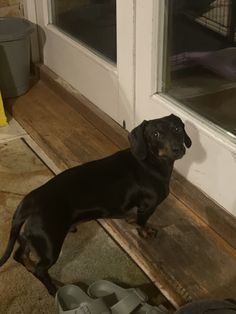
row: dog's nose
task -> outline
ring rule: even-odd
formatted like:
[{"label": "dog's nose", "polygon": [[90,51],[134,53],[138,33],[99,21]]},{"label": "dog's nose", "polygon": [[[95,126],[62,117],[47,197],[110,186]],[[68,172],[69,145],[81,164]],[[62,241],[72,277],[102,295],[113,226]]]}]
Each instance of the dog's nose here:
[{"label": "dog's nose", "polygon": [[172,150],[174,154],[178,155],[180,152],[181,151],[179,147],[173,147]]}]

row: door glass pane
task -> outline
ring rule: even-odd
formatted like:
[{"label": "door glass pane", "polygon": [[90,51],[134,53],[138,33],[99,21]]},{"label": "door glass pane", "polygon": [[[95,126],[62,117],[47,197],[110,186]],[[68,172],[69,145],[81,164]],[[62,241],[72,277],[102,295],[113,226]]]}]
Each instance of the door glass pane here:
[{"label": "door glass pane", "polygon": [[63,31],[74,38],[82,42],[90,48],[105,57],[116,63],[116,0],[51,0],[52,10],[52,22]]},{"label": "door glass pane", "polygon": [[169,0],[166,9],[166,16],[168,16],[166,35],[166,40],[163,82],[163,92],[176,99],[196,112],[200,114],[236,136],[236,23],[236,0]]}]

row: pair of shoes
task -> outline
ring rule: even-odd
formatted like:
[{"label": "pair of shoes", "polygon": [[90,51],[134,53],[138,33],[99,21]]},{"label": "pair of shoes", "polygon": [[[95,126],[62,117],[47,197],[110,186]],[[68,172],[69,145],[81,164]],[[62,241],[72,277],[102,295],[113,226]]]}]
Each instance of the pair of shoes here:
[{"label": "pair of shoes", "polygon": [[168,313],[165,307],[161,305],[157,307],[149,305],[147,302],[147,296],[139,289],[129,288],[131,289],[125,289],[109,281],[103,280],[99,280],[89,286],[88,291],[88,295],[77,286],[73,285],[67,285],[59,289],[56,296],[56,305],[59,314],[109,314],[107,313],[115,314],[128,314],[132,313],[139,314],[164,314]]}]

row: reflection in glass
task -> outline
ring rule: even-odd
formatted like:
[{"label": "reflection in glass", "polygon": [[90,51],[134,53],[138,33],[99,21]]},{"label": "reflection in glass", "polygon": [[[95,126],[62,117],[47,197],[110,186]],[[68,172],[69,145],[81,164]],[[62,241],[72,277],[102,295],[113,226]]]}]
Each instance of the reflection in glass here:
[{"label": "reflection in glass", "polygon": [[116,0],[52,0],[52,23],[54,24],[69,35],[85,44],[100,54],[116,63]]},{"label": "reflection in glass", "polygon": [[165,93],[173,97],[196,112],[222,127],[236,136],[236,0],[169,0],[166,8],[168,17],[168,28],[166,32],[167,40],[164,80],[163,84]]}]

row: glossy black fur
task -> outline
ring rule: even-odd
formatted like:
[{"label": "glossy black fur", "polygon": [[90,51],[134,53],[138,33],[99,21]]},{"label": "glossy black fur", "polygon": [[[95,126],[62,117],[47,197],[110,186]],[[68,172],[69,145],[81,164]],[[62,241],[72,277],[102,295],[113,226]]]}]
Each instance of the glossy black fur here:
[{"label": "glossy black fur", "polygon": [[[48,269],[57,261],[64,240],[68,232],[73,225],[79,222],[100,218],[125,218],[130,209],[137,208],[137,223],[141,236],[149,233],[141,231],[147,229],[146,222],[156,208],[167,196],[169,192],[169,183],[173,167],[174,161],[182,157],[186,151],[184,146],[191,147],[191,141],[184,129],[184,125],[178,117],[172,115],[159,119],[145,121],[129,134],[131,148],[123,150],[103,159],[90,162],[67,170],[56,176],[45,184],[29,193],[22,201],[14,214],[8,246],[3,256],[0,260],[0,266],[4,264],[10,256],[16,241],[20,244],[13,257],[21,263],[41,281],[53,296],[56,292],[56,288],[48,274]],[[32,251],[37,258],[33,263],[31,257]],[[24,231],[20,233],[21,228],[24,223]]]}]

